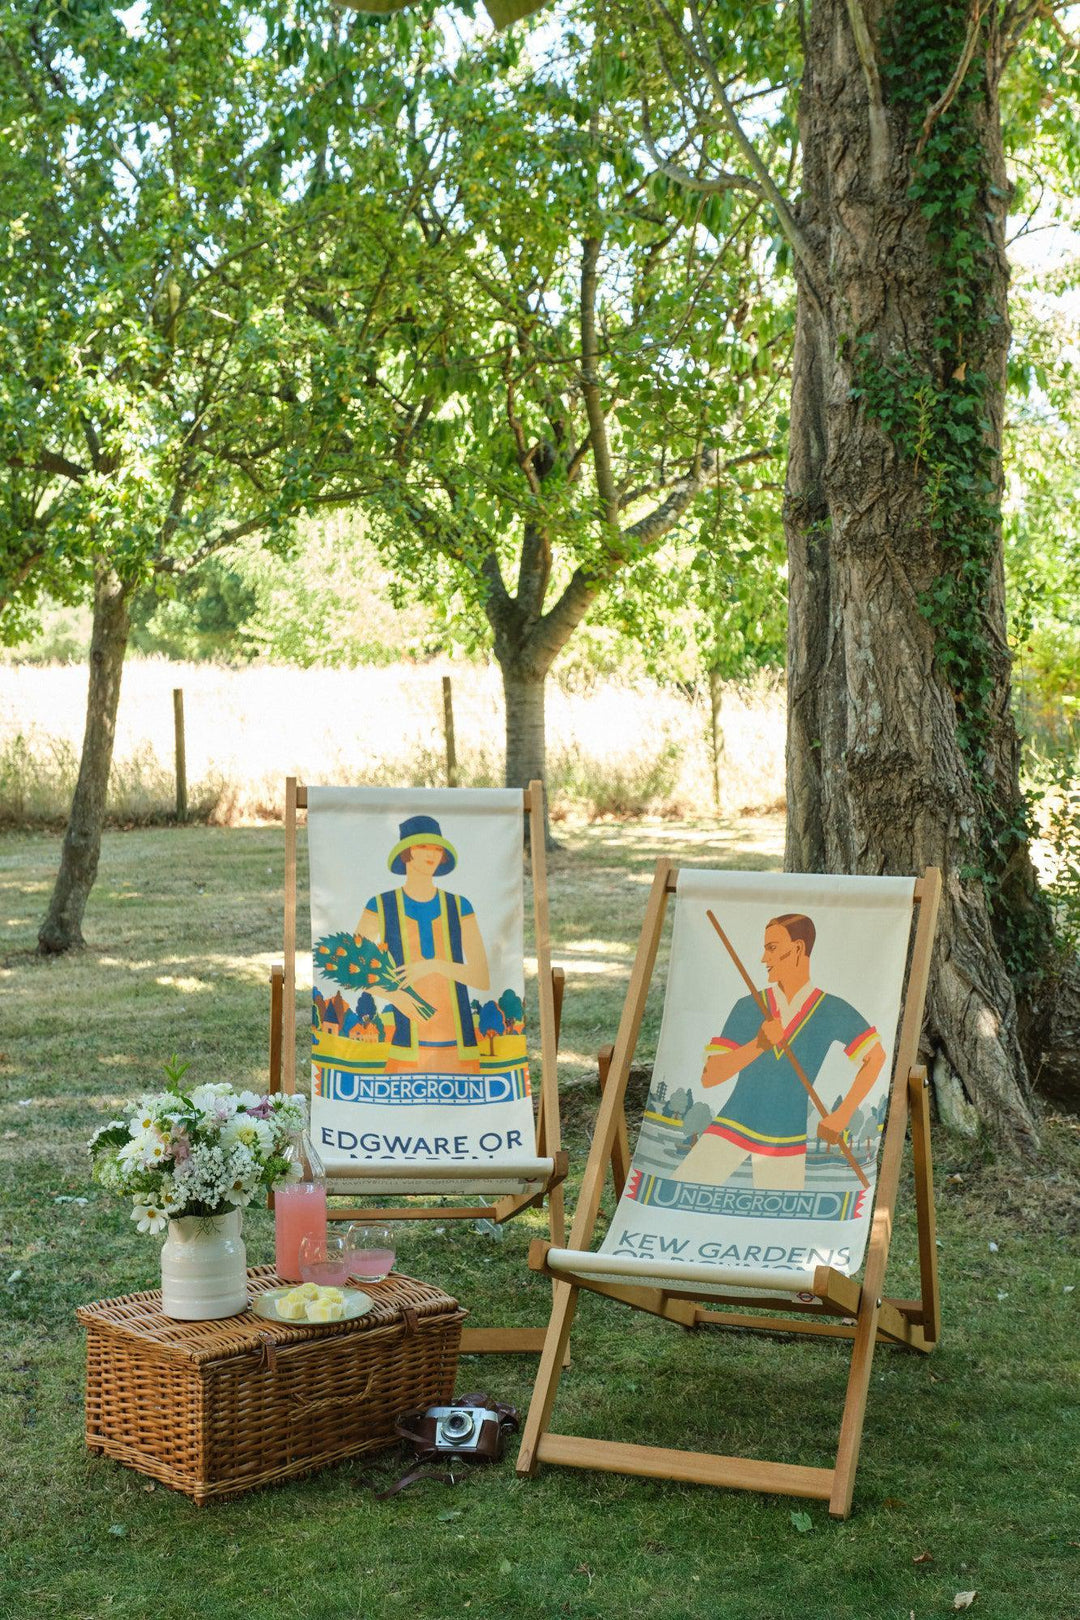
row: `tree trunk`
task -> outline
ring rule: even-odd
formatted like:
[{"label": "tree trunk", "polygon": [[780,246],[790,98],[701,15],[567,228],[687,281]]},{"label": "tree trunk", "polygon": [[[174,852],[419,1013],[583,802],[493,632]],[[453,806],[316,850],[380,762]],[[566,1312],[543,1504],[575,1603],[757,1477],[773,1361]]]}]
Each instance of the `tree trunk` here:
[{"label": "tree trunk", "polygon": [[531,779],[545,780],[546,766],[545,739],[545,689],[546,671],[540,673],[524,661],[509,657],[500,660],[505,702],[506,739],[505,782],[507,787],[527,787]]},{"label": "tree trunk", "polygon": [[[961,56],[970,9],[966,0],[862,0],[882,69],[878,86],[855,49],[849,0],[814,0],[800,106],[804,168],[799,224],[821,272],[815,279],[800,263],[785,520],[790,566],[787,867],[793,870],[907,874],[935,864],[943,869],[944,895],[928,1008],[929,1053],[939,1074],[947,1064],[989,1128],[1016,1147],[1038,1142],[1026,1054],[1037,1044],[1044,1015],[1039,988],[1050,936],[1028,853],[1016,731],[1011,718],[998,502],[1005,361],[1009,336],[1003,224],[1007,195],[994,69],[977,53],[967,84],[937,122],[977,165],[974,201],[967,206],[963,227],[974,233],[976,306],[966,327],[944,342],[951,306],[941,261],[951,239],[932,235],[922,197],[912,195],[919,131]],[[963,503],[949,458],[936,461],[933,411],[945,421],[960,396],[974,399],[981,417],[989,543],[960,567],[963,532],[937,518],[939,497]],[[950,28],[938,75],[916,86],[888,66],[903,59],[902,31]],[[933,611],[934,591],[960,591],[978,568],[973,616],[950,629]],[[1017,939],[1025,943],[1022,962],[1005,958]]]},{"label": "tree trunk", "polygon": [[61,862],[48,913],[38,934],[38,949],[42,954],[58,954],[84,945],[81,924],[87,900],[97,873],[122,673],[129,632],[130,589],[103,563],[96,573],[87,714],[80,768],[64,840]]}]

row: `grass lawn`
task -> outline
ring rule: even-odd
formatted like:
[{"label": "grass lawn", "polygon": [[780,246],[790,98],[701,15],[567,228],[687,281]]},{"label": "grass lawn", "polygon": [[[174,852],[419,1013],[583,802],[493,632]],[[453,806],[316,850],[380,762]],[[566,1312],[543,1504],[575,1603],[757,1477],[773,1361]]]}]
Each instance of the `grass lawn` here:
[{"label": "grass lawn", "polygon": [[[205,1509],[83,1449],[81,1301],[157,1285],[159,1244],[137,1234],[124,1209],[89,1184],[84,1140],[121,1100],[157,1083],[162,1059],[177,1050],[197,1077],[260,1086],[266,1075],[267,968],[280,951],[283,852],[280,827],[110,833],[85,926],[92,946],[73,960],[40,961],[31,953],[57,860],[58,841],[42,834],[0,836],[0,1425],[0,1616],[14,1620],[260,1620],[273,1616],[329,1620],[647,1616],[670,1620],[909,1620],[951,1614],[956,1593],[977,1591],[973,1613],[994,1620],[1080,1620],[1080,1357],[1077,1342],[1080,1126],[1050,1121],[1046,1139],[1056,1169],[1023,1178],[964,1141],[936,1138],[945,1339],[931,1358],[878,1349],[852,1520],[836,1525],[822,1505],[548,1467],[535,1482],[517,1482],[511,1463],[470,1473],[455,1490],[425,1484],[381,1504],[374,1496],[404,1469],[396,1452]],[[846,1346],[704,1331],[693,1335],[585,1295],[555,1417],[560,1430],[830,1464],[846,1369]],[[595,1048],[613,1037],[655,855],[726,866],[779,865],[780,823],[758,818],[717,830],[677,823],[564,827],[550,875],[555,957],[569,971],[562,1072],[566,1144],[580,1176],[595,1108]],[[547,1286],[525,1269],[525,1251],[540,1222],[526,1216],[496,1241],[473,1230],[416,1223],[400,1231],[400,1268],[443,1284],[483,1322],[544,1320]],[[526,1407],[533,1359],[492,1357],[463,1362],[458,1388],[481,1388]],[[905,1183],[889,1275],[893,1292],[917,1289],[912,1203]],[[251,1262],[272,1257],[270,1218],[257,1210],[244,1223]],[[656,986],[640,1055],[650,1058],[661,1002]]]}]

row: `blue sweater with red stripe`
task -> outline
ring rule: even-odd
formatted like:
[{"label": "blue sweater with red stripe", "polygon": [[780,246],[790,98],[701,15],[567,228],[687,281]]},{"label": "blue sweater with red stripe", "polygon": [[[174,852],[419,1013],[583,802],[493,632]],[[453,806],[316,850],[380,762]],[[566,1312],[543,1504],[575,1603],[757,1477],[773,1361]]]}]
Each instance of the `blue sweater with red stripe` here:
[{"label": "blue sweater with red stripe", "polygon": [[[707,1130],[754,1152],[778,1156],[806,1153],[808,1097],[790,1062],[778,1048],[765,1051],[740,1071],[729,1097]],[[878,1038],[877,1031],[849,1003],[837,996],[818,991],[810,997],[785,1031],[785,1041],[813,1086],[831,1046],[839,1043],[857,1066]],[[710,1043],[706,1056],[744,1046],[755,1038],[764,1020],[755,999],[748,994],[735,1003],[720,1035]],[[770,1016],[775,1016],[775,1005],[770,994]]]}]

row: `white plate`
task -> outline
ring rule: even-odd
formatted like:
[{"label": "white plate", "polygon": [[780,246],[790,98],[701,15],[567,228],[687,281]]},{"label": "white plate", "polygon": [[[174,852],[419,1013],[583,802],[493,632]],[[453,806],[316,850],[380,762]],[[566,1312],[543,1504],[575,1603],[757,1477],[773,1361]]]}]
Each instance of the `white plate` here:
[{"label": "white plate", "polygon": [[[267,1319],[295,1327],[330,1326],[333,1322],[318,1321],[312,1322],[306,1316],[294,1319],[282,1317],[277,1310],[277,1300],[290,1293],[296,1285],[290,1284],[260,1294],[253,1301],[251,1307],[255,1313]],[[358,1289],[342,1288],[343,1302],[343,1315],[333,1321],[351,1320],[366,1314],[373,1306],[373,1300],[368,1294]]]}]

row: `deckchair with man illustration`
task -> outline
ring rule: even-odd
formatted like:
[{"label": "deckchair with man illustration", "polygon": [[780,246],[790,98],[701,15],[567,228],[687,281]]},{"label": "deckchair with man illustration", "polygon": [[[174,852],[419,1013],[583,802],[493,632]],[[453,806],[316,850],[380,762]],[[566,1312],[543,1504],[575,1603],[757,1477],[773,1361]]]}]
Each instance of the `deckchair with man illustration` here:
[{"label": "deckchair with man illustration", "polygon": [[[305,787],[289,778],[286,799],[286,946],[284,967],[272,975],[272,1083],[295,1089],[295,957],[297,809],[307,809],[312,937],[312,1139],[327,1168],[330,1194],[471,1197],[472,1203],[379,1209],[378,1219],[504,1220],[546,1201],[552,1237],[562,1241],[562,1188],[567,1158],[560,1145],[556,1061],[562,976],[551,969],[545,880],[542,785],[534,782],[527,791],[385,789]],[[538,1107],[534,1110],[525,1026],[523,816],[529,835],[537,955],[541,1081]],[[462,1347],[472,1350],[539,1350],[544,1336],[541,1328],[466,1329]],[[331,1206],[331,1218],[361,1218],[364,1209]]]},{"label": "deckchair with man illustration", "polygon": [[[919,879],[804,876],[675,869],[659,862],[614,1052],[601,1061],[604,1094],[568,1248],[536,1240],[529,1262],[555,1280],[553,1312],[519,1457],[519,1473],[551,1462],[822,1498],[839,1517],[849,1512],[873,1351],[878,1338],[927,1352],[937,1339],[939,1315],[925,1075],[916,1064],[940,885],[936,869]],[[752,1327],[852,1338],[853,1353],[834,1467],[810,1467],[551,1433],[550,1420],[581,1288],[687,1326]],[[650,1091],[632,1162],[628,1162],[624,1098],[670,893],[678,893],[663,1017]],[[910,1111],[913,1134],[922,1295],[918,1300],[885,1298],[883,1288],[901,1155]],[[597,1250],[592,1246],[608,1164],[619,1203]],[[724,1401],[710,1395],[695,1406],[720,1423]]]}]

